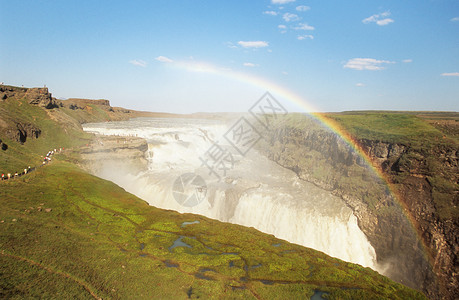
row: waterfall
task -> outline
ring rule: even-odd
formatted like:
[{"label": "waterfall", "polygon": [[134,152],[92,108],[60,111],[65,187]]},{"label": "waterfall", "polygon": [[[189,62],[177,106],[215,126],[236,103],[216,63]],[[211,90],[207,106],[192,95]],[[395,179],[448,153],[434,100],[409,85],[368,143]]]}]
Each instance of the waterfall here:
[{"label": "waterfall", "polygon": [[[149,146],[146,156],[149,162],[149,171],[138,174],[129,174],[114,172],[107,165],[107,172],[102,171],[97,175],[112,181],[156,207],[175,210],[184,213],[194,213],[227,222],[253,227],[282,239],[321,251],[331,256],[377,270],[376,255],[374,249],[358,226],[357,219],[350,208],[338,197],[307,182],[299,180],[294,173],[279,166],[251,149],[245,156],[234,154],[234,165],[225,178],[219,180],[210,176],[200,158],[216,140],[226,147],[221,138],[229,126],[217,121],[191,119],[153,119],[142,118],[128,121],[92,124],[85,124],[84,130],[107,135],[134,135],[145,138],[148,142]],[[202,176],[205,180],[207,194],[205,199],[197,205],[190,207],[181,205],[174,197],[172,190],[175,181],[184,173],[195,173]]]}]

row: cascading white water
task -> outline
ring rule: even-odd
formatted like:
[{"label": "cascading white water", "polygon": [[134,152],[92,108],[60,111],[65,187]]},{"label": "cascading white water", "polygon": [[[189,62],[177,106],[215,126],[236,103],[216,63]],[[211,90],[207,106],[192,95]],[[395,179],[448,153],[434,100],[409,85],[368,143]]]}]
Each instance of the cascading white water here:
[{"label": "cascading white water", "polygon": [[[87,131],[107,135],[136,136],[145,138],[150,146],[146,157],[149,161],[149,171],[141,174],[127,174],[119,170],[115,172],[108,166],[97,175],[114,182],[153,205],[165,209],[171,209],[181,212],[195,213],[219,220],[253,227],[282,239],[321,251],[341,259],[377,269],[375,251],[357,224],[357,220],[350,208],[345,205],[341,199],[309,183],[299,180],[294,173],[281,167],[262,156],[252,149],[244,156],[233,154],[235,163],[223,180],[211,176],[200,159],[215,141],[229,148],[221,137],[229,129],[228,125],[218,121],[191,119],[166,119],[142,118],[128,121],[92,124],[86,124],[83,128]],[[205,179],[207,187],[207,196],[204,201],[193,207],[183,206],[176,201],[172,193],[173,184],[180,175],[190,172],[198,174]]]}]

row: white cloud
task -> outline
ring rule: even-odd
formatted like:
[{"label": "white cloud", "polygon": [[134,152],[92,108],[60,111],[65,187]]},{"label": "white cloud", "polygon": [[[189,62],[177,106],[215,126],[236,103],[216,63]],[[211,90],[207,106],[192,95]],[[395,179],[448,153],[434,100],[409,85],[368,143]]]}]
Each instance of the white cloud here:
[{"label": "white cloud", "polygon": [[449,20],[452,22],[459,22],[459,17],[455,17]]},{"label": "white cloud", "polygon": [[132,60],[128,62],[134,65],[142,67],[146,67],[147,66],[147,62],[146,62],[142,60]]},{"label": "white cloud", "polygon": [[284,75],[288,75],[288,72],[284,71],[280,72]]},{"label": "white cloud", "polygon": [[239,41],[238,44],[243,47],[246,48],[260,48],[269,46],[268,42],[262,41]]},{"label": "white cloud", "polygon": [[284,13],[283,15],[283,19],[287,22],[294,21],[298,21],[300,19],[298,15],[290,13]]},{"label": "white cloud", "polygon": [[298,26],[292,27],[293,29],[298,30],[312,30],[316,29],[314,27],[309,25],[306,23],[299,23]]},{"label": "white cloud", "polygon": [[297,5],[296,10],[302,12],[310,10],[310,7],[309,6],[301,5],[299,6],[298,7]]},{"label": "white cloud", "polygon": [[271,3],[274,4],[285,4],[297,1],[295,0],[271,0]]},{"label": "white cloud", "polygon": [[164,56],[157,56],[159,57],[154,58],[158,61],[166,63],[170,63],[174,61],[173,60]]},{"label": "white cloud", "polygon": [[448,76],[459,77],[459,72],[454,72],[450,73],[442,73],[441,76]]},{"label": "white cloud", "polygon": [[354,86],[359,87],[363,87],[366,85],[362,83],[358,83]]},{"label": "white cloud", "polygon": [[390,16],[391,13],[388,11],[384,12],[380,14],[381,17],[385,17]]},{"label": "white cloud", "polygon": [[314,39],[314,36],[310,35],[300,35],[296,38],[299,40],[312,39],[310,40]]},{"label": "white cloud", "polygon": [[387,19],[377,20],[376,23],[377,25],[382,26],[387,25],[394,22],[394,20],[389,18],[385,18]]},{"label": "white cloud", "polygon": [[395,63],[390,61],[384,60],[378,60],[370,58],[354,58],[349,60],[348,60],[346,64],[345,63],[344,68],[347,68],[357,70],[372,70],[372,71],[385,69],[384,64],[388,64]]},{"label": "white cloud", "polygon": [[230,42],[226,42],[225,45],[230,48],[235,49],[239,48],[238,47],[232,43]]},{"label": "white cloud", "polygon": [[264,11],[263,14],[275,16],[277,16],[278,13],[274,11]]},{"label": "white cloud", "polygon": [[379,14],[375,14],[369,17],[362,20],[363,23],[366,24],[374,22],[375,23],[380,26],[388,25],[389,24],[394,22],[394,20],[390,18],[385,18],[391,15],[389,11],[387,11]]},{"label": "white cloud", "polygon": [[280,31],[282,34],[287,32],[287,26],[282,24],[280,25],[278,25],[278,27],[280,30]]},{"label": "white cloud", "polygon": [[401,61],[404,63],[410,63],[414,61],[411,59],[405,59]]},{"label": "white cloud", "polygon": [[242,64],[244,65],[242,66],[249,67],[257,67],[258,65],[253,63],[247,62]]}]

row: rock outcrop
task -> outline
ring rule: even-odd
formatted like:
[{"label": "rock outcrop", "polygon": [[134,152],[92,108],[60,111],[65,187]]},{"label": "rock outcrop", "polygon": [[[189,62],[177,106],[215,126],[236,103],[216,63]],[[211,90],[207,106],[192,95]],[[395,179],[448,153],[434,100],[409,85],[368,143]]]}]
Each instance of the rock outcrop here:
[{"label": "rock outcrop", "polygon": [[44,87],[45,88],[28,88],[0,85],[0,99],[4,101],[9,98],[20,99],[24,98],[28,100],[29,104],[35,105],[49,109],[53,108],[57,106],[56,102],[51,93],[49,93],[48,88]]},{"label": "rock outcrop", "polygon": [[148,147],[147,141],[141,138],[131,137],[103,136],[97,135],[95,139],[89,144],[81,149],[81,154],[84,168],[94,174],[99,175],[105,172],[113,172],[121,174],[127,173],[136,174],[147,169],[148,167],[148,162],[145,157]]},{"label": "rock outcrop", "polygon": [[74,116],[80,124],[87,123],[105,121],[115,121],[126,120],[135,117],[139,112],[117,107],[111,107],[109,100],[101,99],[94,100],[92,99],[71,98],[66,100],[57,100],[57,103],[60,107],[69,109],[73,111],[82,111],[85,113]]},{"label": "rock outcrop", "polygon": [[77,109],[84,109],[86,106],[91,105],[95,105],[99,106],[103,109],[110,111],[113,111],[113,109],[110,105],[110,104],[109,100],[101,99],[94,100],[92,99],[70,98],[66,100],[58,100],[58,102],[61,106],[69,108],[74,110]]},{"label": "rock outcrop", "polygon": [[20,123],[16,123],[16,127],[10,128],[6,131],[6,136],[7,136],[11,139],[22,144],[24,144],[29,138],[31,139],[35,139],[39,137],[41,133],[40,129],[34,125],[29,123],[22,123],[18,122]]},{"label": "rock outcrop", "polygon": [[30,104],[36,105],[49,109],[56,107],[57,107],[57,105],[55,101],[52,97],[51,93],[49,93],[48,88],[32,88],[28,89],[24,96],[27,100],[28,99]]},{"label": "rock outcrop", "polygon": [[4,151],[6,151],[8,149],[8,145],[4,143],[3,142],[0,138],[0,149]]}]

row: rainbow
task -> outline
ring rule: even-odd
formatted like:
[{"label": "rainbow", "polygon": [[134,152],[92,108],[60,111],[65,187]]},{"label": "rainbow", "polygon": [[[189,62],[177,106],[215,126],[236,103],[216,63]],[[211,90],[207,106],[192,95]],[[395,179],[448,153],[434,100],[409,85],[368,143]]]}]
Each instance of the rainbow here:
[{"label": "rainbow", "polygon": [[398,202],[402,209],[404,215],[408,219],[414,233],[416,233],[418,241],[422,245],[425,258],[433,267],[433,258],[421,237],[415,225],[416,223],[414,219],[410,214],[406,204],[399,199],[402,199],[398,191],[381,169],[362,148],[353,137],[336,122],[332,119],[328,118],[322,113],[318,113],[318,109],[312,105],[302,97],[284,87],[266,79],[251,75],[246,73],[234,71],[229,69],[221,68],[208,63],[192,61],[178,62],[167,63],[172,66],[192,72],[196,72],[213,74],[260,88],[276,96],[286,100],[292,103],[311,116],[340,137],[346,143],[359,155],[379,178],[385,183],[394,199]]}]

